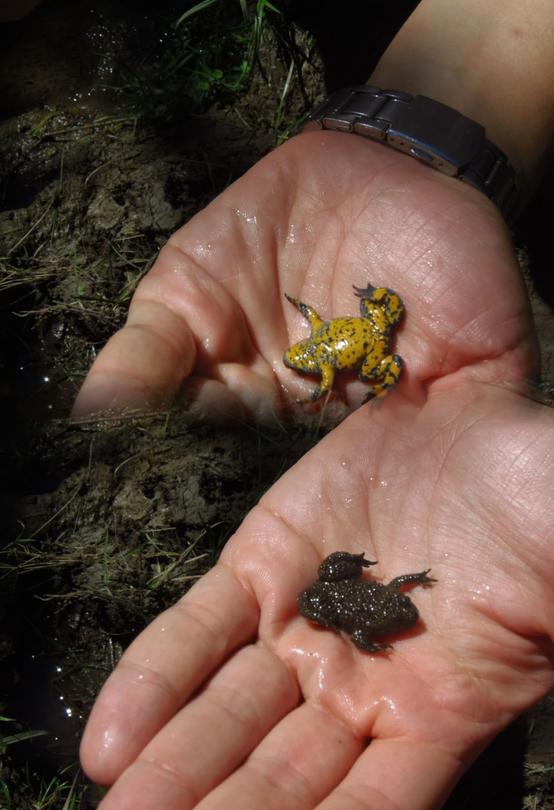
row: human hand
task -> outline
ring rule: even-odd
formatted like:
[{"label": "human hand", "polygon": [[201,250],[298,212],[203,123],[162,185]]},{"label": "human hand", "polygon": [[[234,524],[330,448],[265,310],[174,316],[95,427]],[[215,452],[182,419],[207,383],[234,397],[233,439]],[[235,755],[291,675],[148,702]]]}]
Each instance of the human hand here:
[{"label": "human hand", "polygon": [[[280,364],[283,350],[306,331],[297,313],[284,302],[283,291],[304,300],[329,317],[352,311],[351,285],[385,284],[403,296],[408,315],[395,347],[407,364],[399,389],[391,398],[356,411],[271,490],[226,548],[221,563],[131,646],[100,696],[83,742],[83,762],[91,777],[114,786],[103,807],[261,807],[437,807],[469,761],[498,729],[552,686],[550,629],[552,625],[551,488],[552,414],[509,390],[534,372],[534,340],[524,291],[506,231],[495,209],[480,193],[379,145],[337,133],[306,133],[276,150],[177,234],[135,295],[127,328],[116,335],[95,363],[78,399],[77,414],[112,407],[155,405],[178,392],[184,378],[197,406],[266,418],[308,386]],[[550,134],[548,64],[553,49],[545,47],[549,4],[530,13],[514,0],[509,12],[480,4],[420,3],[413,25],[384,62],[383,86],[397,86],[451,103],[486,125],[489,136],[508,153],[528,190],[537,176]],[[378,557],[383,578],[430,566],[438,584],[415,595],[424,623],[400,639],[389,656],[364,654],[341,637],[311,626],[296,614],[296,595],[313,579],[320,559],[337,547]],[[348,408],[361,402],[364,387],[353,381],[342,388]]]},{"label": "human hand", "polygon": [[[311,305],[327,318],[357,311],[352,285],[365,286],[368,282],[393,288],[402,296],[408,312],[405,326],[398,335],[396,350],[408,361],[402,384],[405,396],[422,397],[426,381],[491,358],[505,358],[511,348],[510,364],[497,369],[500,378],[527,373],[532,341],[526,298],[506,230],[494,206],[475,190],[419,164],[411,158],[351,135],[328,133],[304,133],[269,155],[173,236],[135,293],[126,326],[109,341],[90,371],[74,407],[77,415],[110,408],[155,407],[175,396],[186,378],[186,394],[201,412],[270,418],[291,400],[307,397],[316,384],[283,367],[283,351],[309,330],[299,314],[284,298],[285,291]],[[368,388],[353,379],[341,387],[340,379],[337,388],[350,409],[361,402]]]},{"label": "human hand", "polygon": [[[287,290],[329,316],[346,313],[355,301],[350,285],[383,284],[397,289],[406,303],[407,317],[395,347],[407,363],[400,389],[393,397],[354,414],[266,497],[263,503],[291,527],[289,531],[261,507],[253,513],[226,551],[222,563],[197,586],[179,607],[164,615],[131,647],[100,698],[83,743],[83,763],[92,777],[114,786],[106,807],[193,807],[198,796],[225,806],[258,807],[262,801],[282,808],[288,788],[293,791],[293,807],[314,806],[349,770],[372,735],[370,768],[389,775],[391,789],[398,781],[390,766],[405,750],[408,762],[399,765],[407,797],[415,786],[423,808],[444,795],[469,759],[499,726],[486,699],[477,708],[494,716],[476,730],[470,725],[456,750],[448,717],[455,713],[469,686],[451,663],[459,652],[432,654],[423,634],[401,640],[390,658],[370,658],[333,635],[312,628],[296,615],[296,595],[315,575],[319,560],[334,548],[364,550],[378,558],[384,579],[431,565],[442,589],[451,581],[430,551],[421,528],[431,515],[414,516],[405,536],[390,526],[408,479],[426,484],[417,465],[434,434],[450,436],[448,422],[420,416],[429,413],[430,395],[447,382],[452,389],[451,409],[462,408],[470,386],[514,382],[533,373],[534,339],[524,290],[505,228],[493,206],[479,193],[380,146],[334,133],[301,135],[261,163],[178,234],[135,296],[128,326],[113,339],[92,370],[77,407],[154,403],[176,391],[187,372],[195,375],[191,387],[205,408],[222,407],[264,418],[278,408],[283,385],[291,397],[305,396],[311,385],[282,366],[282,351],[307,328],[280,293]],[[437,740],[426,740],[430,725],[434,728],[436,702],[416,706],[422,683],[436,671],[450,675],[450,691]],[[357,460],[343,487],[359,500],[345,529],[335,500],[342,468]],[[389,467],[377,461],[385,451],[391,460],[412,459],[413,470],[389,490]],[[247,789],[252,769],[234,771],[258,744],[259,763],[277,763]],[[304,755],[307,793],[299,797],[290,763]],[[361,401],[367,388],[354,380],[342,389],[350,408]],[[383,528],[375,535],[374,515],[385,510],[385,495],[391,498]],[[415,661],[399,664],[402,646],[416,644]],[[194,699],[191,694],[228,658],[216,679]],[[372,788],[363,756],[359,760],[364,791]],[[415,595],[426,620],[430,593]],[[224,694],[234,720],[216,703]],[[394,742],[405,738],[410,744],[396,752]],[[366,692],[368,673],[379,688]],[[479,583],[495,580],[488,568]],[[402,723],[394,728],[395,706]]]},{"label": "human hand", "polygon": [[[99,696],[82,743],[82,761],[90,777],[104,785],[116,782],[102,803],[102,810],[218,808],[265,809],[437,808],[481,748],[509,721],[553,687],[552,648],[554,568],[552,559],[554,418],[552,411],[499,384],[471,380],[465,369],[431,383],[425,403],[414,403],[400,393],[357,410],[313,449],[265,495],[224,550],[221,560],[180,602],[157,618],[126,652]],[[362,552],[380,563],[371,574],[386,581],[400,574],[430,568],[438,583],[412,593],[422,619],[411,631],[390,639],[394,649],[386,655],[362,652],[343,636],[314,626],[297,614],[296,595],[315,579],[320,560],[335,549]]]}]

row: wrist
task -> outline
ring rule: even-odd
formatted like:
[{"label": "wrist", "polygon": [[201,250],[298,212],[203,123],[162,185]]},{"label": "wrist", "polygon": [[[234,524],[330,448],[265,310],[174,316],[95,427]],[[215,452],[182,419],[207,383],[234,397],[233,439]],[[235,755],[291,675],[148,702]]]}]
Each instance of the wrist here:
[{"label": "wrist", "polygon": [[551,78],[554,71],[554,53],[548,32],[554,28],[554,5],[548,0],[528,0],[527,4],[510,0],[492,0],[484,5],[480,0],[465,0],[457,5],[445,0],[422,0],[390,45],[368,81],[378,86],[399,88],[413,94],[423,94],[452,107],[483,125],[489,139],[507,154],[516,171],[525,197],[533,190],[550,149],[553,124],[554,94]]},{"label": "wrist", "polygon": [[403,91],[385,90],[367,85],[341,89],[334,93],[311,113],[305,129],[327,129],[350,133],[383,143],[418,160],[443,173],[472,185],[496,204],[509,224],[517,216],[520,198],[516,176],[505,154],[486,138],[484,127],[448,106],[422,95],[412,96]]}]

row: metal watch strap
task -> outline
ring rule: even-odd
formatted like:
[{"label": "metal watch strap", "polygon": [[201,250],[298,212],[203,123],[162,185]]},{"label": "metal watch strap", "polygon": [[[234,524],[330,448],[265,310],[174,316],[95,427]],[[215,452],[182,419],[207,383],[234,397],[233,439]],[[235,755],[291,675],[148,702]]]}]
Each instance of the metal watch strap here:
[{"label": "metal watch strap", "polygon": [[511,222],[516,214],[519,193],[515,173],[504,153],[486,138],[484,127],[448,106],[422,95],[413,96],[402,91],[384,90],[366,85],[336,91],[312,112],[304,129],[325,129],[350,132],[385,143],[428,164],[441,172],[468,182],[482,192],[496,204],[507,221]]}]

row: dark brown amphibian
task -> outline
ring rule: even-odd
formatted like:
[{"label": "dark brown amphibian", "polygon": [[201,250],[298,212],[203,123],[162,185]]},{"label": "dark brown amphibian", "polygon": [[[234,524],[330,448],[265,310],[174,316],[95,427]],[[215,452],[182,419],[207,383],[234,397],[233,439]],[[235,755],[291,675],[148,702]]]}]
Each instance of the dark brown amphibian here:
[{"label": "dark brown amphibian", "polygon": [[364,559],[364,555],[338,551],[325,558],[319,568],[319,578],[298,597],[299,610],[304,617],[325,627],[349,634],[355,644],[362,649],[371,652],[380,652],[392,649],[390,645],[373,642],[373,638],[410,628],[417,622],[419,615],[417,609],[408,596],[400,591],[401,586],[408,584],[426,585],[437,581],[427,575],[430,569],[417,573],[401,575],[393,579],[388,585],[360,579],[363,568],[377,563]]}]

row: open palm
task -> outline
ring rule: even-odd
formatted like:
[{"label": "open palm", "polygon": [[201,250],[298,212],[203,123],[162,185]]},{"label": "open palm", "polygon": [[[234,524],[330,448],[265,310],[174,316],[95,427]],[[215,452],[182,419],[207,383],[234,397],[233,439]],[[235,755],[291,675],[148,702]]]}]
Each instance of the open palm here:
[{"label": "open palm", "polygon": [[[269,155],[173,236],[135,292],[126,326],[109,341],[90,371],[76,403],[76,414],[125,406],[154,407],[174,397],[186,379],[187,396],[202,412],[270,418],[290,401],[308,398],[316,384],[283,366],[283,352],[293,341],[308,335],[308,326],[284,296],[285,292],[310,304],[325,318],[359,313],[352,286],[365,287],[369,283],[394,288],[403,298],[408,315],[396,348],[408,363],[402,390],[411,397],[421,394],[421,383],[485,359],[509,358],[497,373],[502,377],[526,373],[532,341],[527,302],[506,231],[496,210],[478,191],[443,176],[383,146],[337,133],[304,133]],[[339,381],[337,389],[348,408],[360,403],[368,389],[355,380]]]},{"label": "open palm", "polygon": [[[437,808],[465,767],[494,734],[553,685],[552,648],[554,569],[552,563],[554,417],[551,411],[502,388],[482,383],[437,382],[422,408],[396,394],[385,403],[359,409],[288,472],[263,498],[225,549],[220,563],[178,604],[160,616],[130,647],[102,692],[83,741],[83,762],[90,775],[102,783],[116,782],[102,806],[108,808],[251,808]],[[410,631],[390,640],[395,648],[388,655],[361,652],[345,637],[311,625],[297,613],[296,595],[314,579],[320,559],[336,549],[362,552],[380,562],[371,573],[384,579],[430,567],[437,584],[412,594],[423,620]]]},{"label": "open palm", "polygon": [[[377,145],[333,133],[302,136],[267,158],[175,236],[137,292],[129,323],[101,354],[82,391],[78,409],[150,402],[176,392],[187,374],[194,375],[193,395],[208,408],[220,402],[263,418],[306,389],[306,382],[281,366],[282,351],[306,329],[280,293],[286,291],[331,317],[352,310],[351,285],[381,284],[395,288],[403,297],[408,314],[395,346],[407,368],[396,392],[351,414],[267,493],[228,544],[218,565],[132,644],[101,693],[83,739],[82,756],[87,773],[103,784],[115,784],[102,805],[107,808],[280,808],[341,810],[438,807],[467,764],[499,729],[552,686],[552,508],[554,416],[517,392],[523,378],[533,373],[534,341],[525,295],[505,231],[495,210],[476,192]],[[387,581],[400,574],[431,568],[437,584],[412,593],[423,620],[410,631],[390,640],[395,649],[386,655],[363,652],[342,636],[314,626],[297,614],[296,595],[314,580],[320,560],[335,549],[362,552],[379,563],[370,574]],[[342,391],[348,408],[363,399],[364,385],[349,380]]]}]

